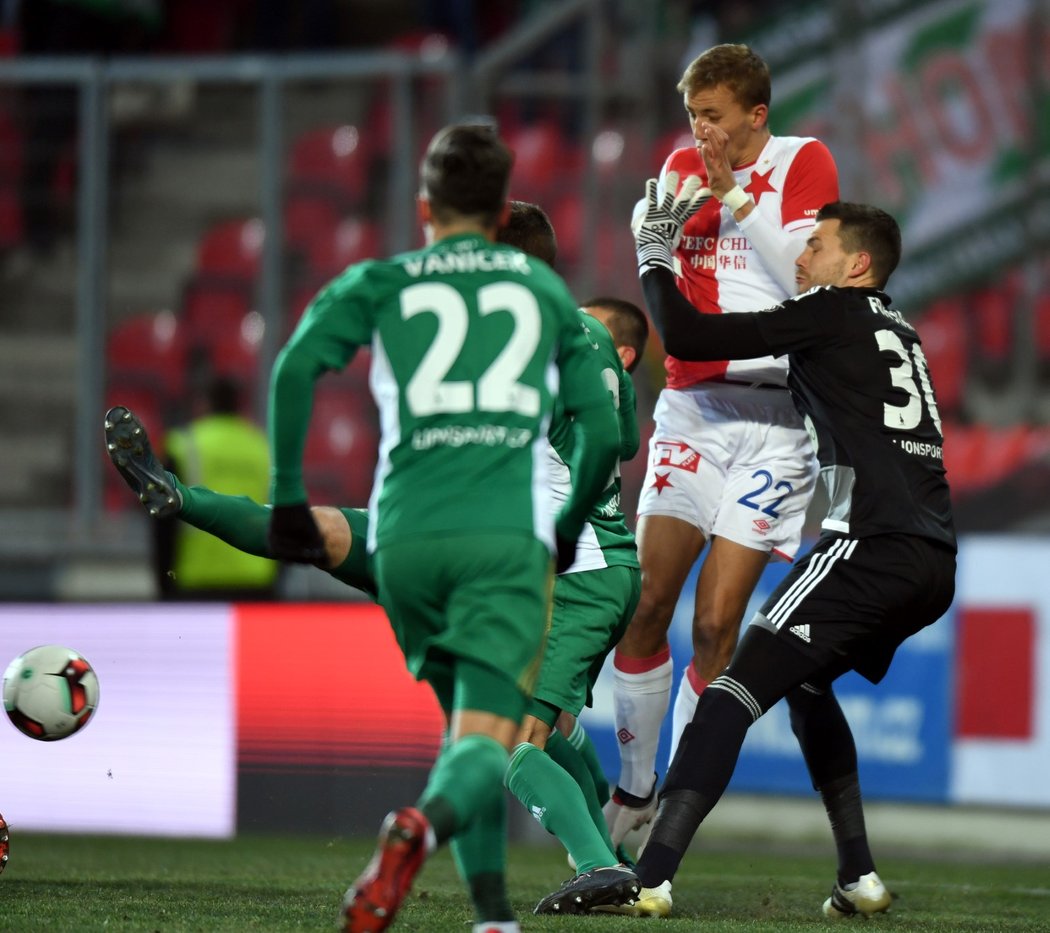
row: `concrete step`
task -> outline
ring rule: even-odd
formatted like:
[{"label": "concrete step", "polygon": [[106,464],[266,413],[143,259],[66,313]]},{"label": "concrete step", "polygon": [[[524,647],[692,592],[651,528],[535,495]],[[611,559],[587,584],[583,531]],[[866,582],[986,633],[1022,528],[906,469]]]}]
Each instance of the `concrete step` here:
[{"label": "concrete step", "polygon": [[0,434],[3,438],[3,468],[0,472],[0,505],[19,506],[61,505],[68,501],[72,477],[72,447],[76,376],[76,344],[74,338],[50,334],[0,333],[0,397],[10,401],[0,411]]},{"label": "concrete step", "polygon": [[162,230],[168,216],[180,219],[198,215],[205,224],[211,219],[223,216],[249,215],[258,211],[259,189],[258,159],[250,146],[240,149],[192,147],[159,149],[150,156],[148,171],[122,186],[122,215],[131,216],[137,206],[148,206],[158,224],[158,230]]},{"label": "concrete step", "polygon": [[69,439],[46,437],[29,437],[6,442],[4,452],[4,468],[0,473],[0,507],[54,506],[68,501],[72,478],[70,470],[71,455]]},{"label": "concrete step", "polygon": [[[18,332],[0,332],[0,396],[16,402],[31,397],[35,402],[64,404],[72,407],[75,391],[77,347],[73,334],[28,333]],[[7,405],[2,417],[10,417],[19,410],[18,404]],[[33,406],[23,406],[26,411]]]}]

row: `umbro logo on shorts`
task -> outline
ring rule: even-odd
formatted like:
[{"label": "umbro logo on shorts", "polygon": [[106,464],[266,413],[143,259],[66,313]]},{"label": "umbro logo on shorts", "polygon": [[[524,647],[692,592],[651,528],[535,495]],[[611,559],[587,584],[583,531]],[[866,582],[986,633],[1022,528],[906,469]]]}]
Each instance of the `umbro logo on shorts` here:
[{"label": "umbro logo on shorts", "polygon": [[635,737],[627,728],[621,728],[617,733],[617,738],[621,744],[626,744],[635,739]]},{"label": "umbro logo on shorts", "polygon": [[808,624],[801,624],[790,627],[789,631],[807,643],[811,642],[810,633],[810,628]]}]

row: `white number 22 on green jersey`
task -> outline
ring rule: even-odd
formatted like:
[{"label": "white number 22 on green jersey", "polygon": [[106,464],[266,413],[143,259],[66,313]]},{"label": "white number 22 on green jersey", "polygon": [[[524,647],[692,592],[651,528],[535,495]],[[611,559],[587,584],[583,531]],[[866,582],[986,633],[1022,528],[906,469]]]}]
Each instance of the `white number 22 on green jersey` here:
[{"label": "white number 22 on green jersey", "polygon": [[541,334],[541,315],[534,295],[522,285],[511,282],[498,282],[481,287],[477,294],[478,311],[482,316],[502,311],[512,315],[514,326],[510,338],[478,379],[476,387],[471,381],[450,381],[445,379],[461,352],[468,334],[470,320],[467,305],[460,293],[449,284],[427,282],[408,287],[401,294],[401,315],[406,320],[420,313],[434,314],[437,319],[437,333],[406,386],[406,399],[413,416],[462,413],[474,411],[502,412],[511,411],[529,417],[538,416],[540,409],[539,389],[520,383],[520,377],[535,353]]}]

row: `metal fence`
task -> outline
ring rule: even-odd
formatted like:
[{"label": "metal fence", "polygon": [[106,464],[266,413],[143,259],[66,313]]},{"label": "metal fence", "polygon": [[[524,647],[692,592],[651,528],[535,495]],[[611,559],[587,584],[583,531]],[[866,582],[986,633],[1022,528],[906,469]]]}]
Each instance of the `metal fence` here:
[{"label": "metal fence", "polygon": [[[113,333],[124,321],[149,315],[161,327],[199,299],[206,239],[220,227],[241,237],[249,285],[214,285],[239,312],[254,312],[249,362],[254,413],[262,415],[268,368],[304,301],[341,259],[402,249],[418,242],[413,210],[416,163],[429,132],[451,119],[479,113],[495,117],[519,153],[512,195],[543,204],[559,231],[561,269],[580,298],[601,290],[640,300],[626,219],[645,179],[688,131],[674,87],[683,61],[706,41],[748,40],[769,60],[774,74],[773,131],[822,137],[838,158],[844,197],[881,203],[903,220],[908,254],[891,291],[907,314],[931,328],[927,343],[948,342],[942,366],[962,365],[955,419],[961,436],[971,421],[1025,436],[993,435],[991,444],[1027,444],[1040,463],[1039,430],[1050,416],[1050,269],[1044,258],[1050,235],[1046,3],[1030,0],[772,6],[762,25],[734,28],[705,8],[683,29],[662,4],[573,0],[552,4],[469,62],[438,41],[410,50],[312,56],[167,59],[17,59],[0,62],[0,121],[30,126],[19,160],[51,159],[49,207],[72,223],[51,252],[25,260],[6,219],[0,219],[0,436],[5,450],[0,478],[0,547],[8,590],[28,597],[77,591],[55,586],[55,567],[104,555],[139,563],[146,546],[145,519],[125,501],[108,501],[100,422],[114,373],[106,367]],[[355,164],[351,192],[307,185],[294,169],[317,134],[343,167]],[[63,89],[74,104],[61,133],[35,110]],[[661,373],[655,352],[640,376],[643,422]],[[1010,514],[1046,518],[1045,506],[1026,493]],[[981,521],[1022,522],[984,503]],[[307,245],[312,230],[331,223],[329,243]],[[4,199],[26,194],[0,177],[0,218]],[[0,173],[15,162],[6,148]]]}]

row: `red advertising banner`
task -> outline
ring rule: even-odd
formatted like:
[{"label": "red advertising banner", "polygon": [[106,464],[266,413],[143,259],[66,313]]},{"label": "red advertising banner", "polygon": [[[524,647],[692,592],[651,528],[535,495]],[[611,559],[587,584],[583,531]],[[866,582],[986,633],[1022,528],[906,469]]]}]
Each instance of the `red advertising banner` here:
[{"label": "red advertising banner", "polygon": [[241,770],[365,769],[409,765],[428,767],[435,758],[443,727],[443,717],[430,688],[411,677],[383,610],[375,604],[253,604],[234,607],[238,763]]}]

